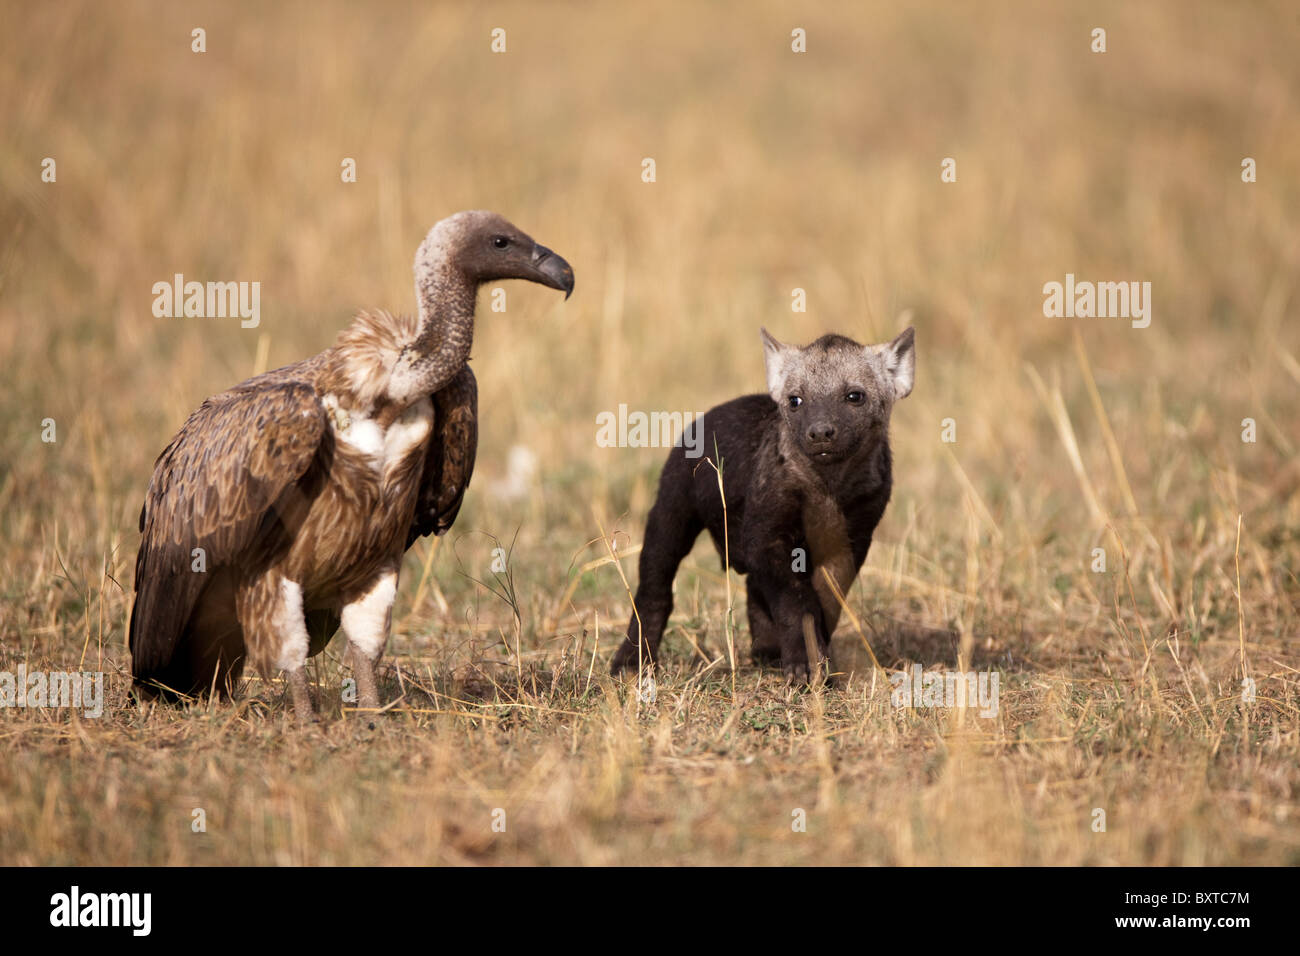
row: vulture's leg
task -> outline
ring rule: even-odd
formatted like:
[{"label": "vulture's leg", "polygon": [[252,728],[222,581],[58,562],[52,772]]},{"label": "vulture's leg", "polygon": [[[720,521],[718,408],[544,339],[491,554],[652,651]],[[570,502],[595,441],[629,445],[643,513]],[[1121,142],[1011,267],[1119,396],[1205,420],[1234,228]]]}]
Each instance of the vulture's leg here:
[{"label": "vulture's leg", "polygon": [[380,707],[374,673],[374,666],[382,654],[390,632],[392,608],[396,592],[397,570],[391,569],[384,572],[363,592],[344,604],[341,615],[342,625],[352,651],[353,670],[356,675],[359,707],[374,709]]},{"label": "vulture's leg", "polygon": [[277,619],[283,629],[278,664],[287,673],[296,717],[299,724],[305,726],[315,721],[315,715],[305,672],[305,664],[310,646],[310,638],[303,609],[302,590],[297,584],[287,579],[282,579],[280,591],[281,602]]},{"label": "vulture's leg", "polygon": [[303,592],[298,584],[273,570],[248,583],[237,595],[237,609],[244,632],[247,652],[268,678],[281,669],[287,673],[296,717],[300,724],[310,724],[315,718],[305,672],[305,666],[310,644],[303,607]]},{"label": "vulture's leg", "polygon": [[288,676],[295,713],[298,723],[303,726],[311,725],[315,718],[304,666],[300,666],[288,672]]}]

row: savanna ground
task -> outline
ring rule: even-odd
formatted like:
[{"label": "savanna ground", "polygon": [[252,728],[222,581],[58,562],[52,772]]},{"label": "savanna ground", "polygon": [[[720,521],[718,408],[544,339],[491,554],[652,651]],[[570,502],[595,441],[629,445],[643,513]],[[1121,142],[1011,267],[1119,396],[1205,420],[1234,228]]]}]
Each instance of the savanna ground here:
[{"label": "savanna ground", "polygon": [[[1289,4],[905,4],[475,5],[44,4],[0,3],[0,367],[0,669],[104,671],[109,693],[100,720],[61,710],[0,709],[0,863],[403,863],[1275,864],[1300,862],[1300,337],[1295,330],[1300,270],[1300,18]],[[250,681],[241,700],[178,710],[130,706],[126,638],[140,505],[154,457],[204,395],[325,347],[358,307],[412,308],[411,255],[434,219],[473,206],[499,210],[575,265],[575,296],[512,283],[504,315],[480,306],[474,361],[482,402],[479,468],[453,533],[408,554],[387,652],[384,717],[342,712],[342,638],[314,666],[326,717],[305,734],[293,725],[282,685]],[[884,342],[910,321],[917,327],[917,388],[894,412],[895,492],[835,643],[839,687],[799,692],[748,664],[743,589],[702,539],[683,569],[654,702],[603,675],[630,608],[613,548],[630,583],[663,449],[597,447],[595,415],[618,408],[699,411],[764,384],[758,326],[803,343],[828,330]],[[865,646],[886,667],[995,670],[1002,680],[999,712],[895,708]],[[261,281],[261,324],[152,316],[153,282],[186,279]],[[1152,282],[1152,320],[1044,318],[1042,285],[1065,277]],[[495,541],[511,549],[506,575],[491,571]],[[491,28],[507,29],[507,53],[490,53]],[[357,183],[339,181],[343,157],[357,160]],[[956,159],[957,182],[940,182],[942,158]],[[1258,183],[1241,181],[1242,158],[1258,162]],[[42,158],[57,160],[57,182],[41,182]],[[192,28],[206,28],[206,53],[191,52]],[[807,53],[791,52],[793,28],[807,30]],[[807,312],[792,312],[791,289],[806,289]],[[1107,52],[1090,51],[1096,26],[1107,29]]]}]

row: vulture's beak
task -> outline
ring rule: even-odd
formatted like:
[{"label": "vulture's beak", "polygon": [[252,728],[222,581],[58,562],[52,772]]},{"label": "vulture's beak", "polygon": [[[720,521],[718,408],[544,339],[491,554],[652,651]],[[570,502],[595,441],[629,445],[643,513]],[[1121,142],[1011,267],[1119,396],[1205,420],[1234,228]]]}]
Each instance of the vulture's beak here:
[{"label": "vulture's beak", "polygon": [[535,273],[537,282],[552,288],[564,291],[566,300],[572,293],[574,286],[574,273],[569,264],[561,257],[546,247],[535,243],[531,259],[531,266]]}]

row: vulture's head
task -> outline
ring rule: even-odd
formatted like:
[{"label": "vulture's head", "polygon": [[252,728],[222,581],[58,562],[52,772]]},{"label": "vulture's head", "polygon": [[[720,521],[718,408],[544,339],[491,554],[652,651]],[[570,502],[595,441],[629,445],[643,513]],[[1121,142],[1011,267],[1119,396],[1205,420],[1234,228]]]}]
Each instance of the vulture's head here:
[{"label": "vulture's head", "polygon": [[564,291],[567,299],[574,289],[574,271],[564,259],[526,234],[500,215],[486,210],[462,211],[438,222],[430,231],[417,253],[416,273],[451,268],[475,285],[487,282],[508,279],[523,279]]}]

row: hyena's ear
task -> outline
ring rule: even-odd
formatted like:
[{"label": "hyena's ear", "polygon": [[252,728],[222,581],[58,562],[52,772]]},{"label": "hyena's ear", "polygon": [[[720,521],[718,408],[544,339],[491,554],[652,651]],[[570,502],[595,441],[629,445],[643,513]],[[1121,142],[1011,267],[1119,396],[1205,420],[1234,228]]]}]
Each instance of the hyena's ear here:
[{"label": "hyena's ear", "polygon": [[785,398],[784,392],[788,358],[798,348],[782,343],[769,334],[765,328],[760,328],[760,333],[764,348],[768,390],[772,398],[780,404]]},{"label": "hyena's ear", "polygon": [[875,347],[883,362],[885,372],[893,383],[895,400],[906,397],[913,389],[915,362],[914,340],[915,336],[914,327],[909,327],[888,344]]}]

